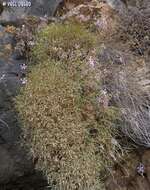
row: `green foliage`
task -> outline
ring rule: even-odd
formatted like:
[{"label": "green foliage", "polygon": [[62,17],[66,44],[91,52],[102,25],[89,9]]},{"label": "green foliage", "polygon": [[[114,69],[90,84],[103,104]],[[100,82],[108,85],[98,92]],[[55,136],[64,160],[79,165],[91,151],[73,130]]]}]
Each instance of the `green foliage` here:
[{"label": "green foliage", "polygon": [[36,59],[36,61],[40,62],[44,60],[51,59],[64,61],[81,59],[83,60],[91,48],[95,46],[96,42],[96,39],[93,33],[93,36],[91,33],[84,29],[84,27],[77,24],[51,24],[37,34],[37,40],[36,45],[33,50],[33,54]]},{"label": "green foliage", "polygon": [[[34,156],[39,158],[38,161],[38,168],[42,169],[47,175],[50,181],[58,181],[57,187],[60,189],[77,189],[74,187],[78,186],[78,189],[99,189],[99,172],[105,171],[106,168],[111,166],[112,162],[109,153],[112,153],[113,149],[111,142],[112,136],[112,132],[111,127],[112,123],[116,118],[116,111],[112,108],[108,108],[107,110],[98,112],[94,107],[93,102],[88,98],[89,94],[85,95],[81,94],[81,86],[78,80],[72,80],[72,76],[55,63],[43,63],[34,67],[29,75],[27,84],[20,95],[16,98],[17,108],[24,122],[24,130],[26,141],[31,148]],[[96,120],[96,114],[99,119],[100,120]],[[85,97],[86,101],[82,101]]]},{"label": "green foliage", "polygon": [[[98,101],[98,97],[101,93],[101,84],[99,72],[86,63],[86,59],[82,60],[77,56],[72,44],[76,43],[80,44],[79,51],[90,51],[93,47],[90,34],[83,28],[69,25],[61,26],[63,25],[53,25],[46,28],[39,35],[38,41],[33,51],[34,58],[41,62],[33,67],[28,75],[28,82],[16,99],[16,106],[22,119],[25,138],[26,142],[31,149],[34,157],[38,158],[37,166],[40,170],[44,171],[48,178],[50,184],[57,189],[74,190],[101,190],[102,188],[99,174],[102,173],[106,174],[106,170],[112,166],[113,160],[117,158],[118,154],[117,149],[112,143],[112,135],[116,132],[111,128],[117,118],[118,111],[112,107],[102,108]],[[55,54],[51,48],[56,47],[61,47],[67,54],[70,50],[75,57],[75,60],[62,58],[60,62],[56,62],[59,50]],[[66,34],[70,40],[65,41]]]}]

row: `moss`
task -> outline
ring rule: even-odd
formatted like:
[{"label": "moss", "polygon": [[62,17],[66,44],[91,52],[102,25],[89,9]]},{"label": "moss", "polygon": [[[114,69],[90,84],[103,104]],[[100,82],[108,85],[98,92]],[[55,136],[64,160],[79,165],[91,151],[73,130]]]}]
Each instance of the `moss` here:
[{"label": "moss", "polygon": [[36,61],[41,62],[41,61],[49,59],[65,61],[72,60],[83,60],[86,56],[90,49],[94,47],[96,43],[96,39],[94,35],[87,31],[84,27],[77,24],[74,24],[68,23],[66,24],[52,24],[48,26],[43,30],[37,34],[37,41],[36,45],[33,50],[33,54],[36,59]]},{"label": "moss", "polygon": [[[27,142],[31,147],[34,156],[39,158],[38,161],[38,168],[43,170],[47,175],[50,181],[57,181],[57,187],[67,189],[75,189],[75,185],[80,187],[77,189],[89,189],[93,188],[95,189],[99,182],[99,172],[105,171],[106,168],[111,166],[112,162],[109,153],[113,151],[113,148],[111,144],[112,134],[111,126],[116,117],[110,117],[110,112],[113,113],[113,108],[109,108],[105,113],[99,110],[99,121],[96,121],[95,114],[96,110],[94,109],[93,102],[86,95],[87,101],[80,101],[84,97],[81,94],[81,87],[78,80],[72,80],[72,76],[56,64],[43,63],[33,68],[28,77],[28,83],[17,98],[16,101],[19,112],[24,122],[24,131]],[[90,111],[90,117],[83,117],[82,112],[88,116]]]},{"label": "moss", "polygon": [[[97,98],[101,89],[101,82],[99,77],[95,77],[98,73],[87,64],[86,59],[81,59],[81,56],[77,56],[72,44],[79,43],[80,45],[79,51],[90,51],[93,47],[93,35],[89,36],[90,34],[81,27],[66,25],[52,25],[39,34],[38,40],[33,52],[34,57],[39,64],[32,66],[28,78],[28,82],[16,99],[16,107],[22,120],[26,143],[30,147],[34,157],[38,157],[37,168],[43,171],[47,176],[51,186],[56,186],[57,189],[74,190],[101,190],[101,183],[99,174],[102,173],[106,174],[106,170],[111,168],[113,161],[112,155],[117,158],[118,151],[111,142],[112,136],[116,131],[111,129],[118,115],[118,111],[112,107],[109,107],[104,110],[98,103]],[[67,61],[64,57],[59,62],[52,52],[52,47],[58,46],[58,43],[65,53],[69,51],[75,56],[75,60],[69,57]]]}]

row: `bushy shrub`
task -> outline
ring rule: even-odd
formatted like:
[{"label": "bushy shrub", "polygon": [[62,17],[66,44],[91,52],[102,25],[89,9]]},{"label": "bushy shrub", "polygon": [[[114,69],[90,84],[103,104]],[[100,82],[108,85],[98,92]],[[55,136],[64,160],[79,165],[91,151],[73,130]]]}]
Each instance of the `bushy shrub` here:
[{"label": "bushy shrub", "polygon": [[95,35],[91,35],[91,33],[84,29],[84,27],[74,23],[74,24],[69,23],[63,24],[56,24],[56,23],[48,26],[37,34],[37,41],[35,46],[33,50],[33,54],[37,61],[41,62],[41,61],[49,59],[59,60],[63,61],[74,60],[78,60],[78,59],[82,60],[84,59],[91,48],[92,46],[94,48],[96,41]]},{"label": "bushy shrub", "polygon": [[[149,112],[149,99],[150,101],[149,91],[150,87],[149,82],[150,70],[144,59],[140,59],[136,57],[131,54],[124,55],[124,51],[116,51],[115,52],[113,48],[103,47],[98,51],[98,59],[101,64],[103,64],[103,69],[108,71],[105,74],[103,71],[103,76],[101,76],[101,80],[103,80],[105,87],[111,94],[111,98],[110,102],[117,107],[120,111],[120,122],[117,123],[122,135],[127,137],[128,141],[127,145],[133,145],[131,141],[141,146],[150,147],[150,129],[149,125],[150,121]],[[123,144],[125,144],[125,140],[123,140]]]},{"label": "bushy shrub", "polygon": [[128,66],[124,67],[124,71],[119,71],[115,74],[114,74],[109,83],[111,87],[111,89],[114,93],[113,97],[115,103],[120,110],[120,112],[122,116],[122,121],[120,126],[119,127],[122,133],[123,134],[134,142],[135,144],[149,148],[150,146],[150,130],[149,123],[150,125],[149,104],[149,99],[150,101],[149,92],[149,86],[147,82],[147,78],[149,74],[149,69],[147,68],[139,69],[135,70],[135,68],[127,67]]},{"label": "bushy shrub", "polygon": [[[100,110],[97,113],[92,102],[88,97],[89,95],[82,97],[80,84],[76,81],[72,80],[69,74],[55,64],[46,63],[44,64],[40,64],[33,68],[28,78],[28,83],[16,100],[17,104],[17,107],[24,122],[24,131],[26,140],[29,146],[31,147],[34,157],[38,157],[38,168],[43,170],[47,175],[50,181],[56,182],[57,189],[99,189],[99,171],[105,171],[106,168],[111,166],[112,162],[111,154],[114,153],[113,146],[111,143],[112,135],[111,125],[116,118],[116,109],[110,108],[104,111]],[[97,121],[96,118],[96,113],[97,115]]]},{"label": "bushy shrub", "polygon": [[[23,129],[25,136],[25,141],[31,149],[34,157],[38,159],[36,167],[45,172],[48,178],[50,184],[54,189],[71,190],[101,190],[100,177],[101,172],[105,177],[106,171],[110,169],[114,160],[116,161],[118,155],[116,143],[112,143],[112,137],[115,133],[115,129],[112,127],[118,116],[118,110],[112,107],[103,108],[99,101],[102,93],[100,77],[99,71],[87,64],[86,59],[81,60],[77,53],[72,47],[74,43],[79,43],[79,51],[89,51],[93,48],[90,33],[79,27],[74,27],[57,25],[55,26],[50,26],[43,31],[33,52],[34,58],[41,62],[33,67],[28,75],[28,81],[26,85],[21,91],[20,95],[16,99],[16,106],[23,123]],[[69,56],[68,60],[60,57],[61,61],[57,61],[58,52],[54,53],[52,47],[63,47],[63,52],[68,54],[69,50],[75,56],[73,61]],[[64,41],[67,36],[69,36],[69,42]]]},{"label": "bushy shrub", "polygon": [[123,17],[121,21],[121,25],[117,28],[119,28],[119,32],[117,34],[117,38],[118,36],[120,41],[123,40],[123,42],[129,45],[131,51],[133,51],[136,55],[140,55],[141,56],[149,54],[150,50],[149,51],[150,35],[150,27],[149,16],[141,11],[134,9],[129,14]]}]

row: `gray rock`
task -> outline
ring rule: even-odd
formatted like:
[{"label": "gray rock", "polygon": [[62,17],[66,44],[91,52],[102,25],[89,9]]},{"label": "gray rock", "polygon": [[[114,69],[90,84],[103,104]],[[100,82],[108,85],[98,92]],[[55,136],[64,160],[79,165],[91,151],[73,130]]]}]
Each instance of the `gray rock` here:
[{"label": "gray rock", "polygon": [[[18,7],[20,2],[22,2],[22,0],[15,0],[17,6],[16,7],[10,6],[8,6],[8,2],[11,0],[6,0],[6,7],[5,5],[4,10],[2,13],[0,17],[0,23],[11,23],[20,22],[18,21],[30,15],[34,16],[38,16],[42,17],[47,16],[53,16],[59,5],[64,0],[24,0],[24,2],[30,2],[31,4],[31,6],[23,7]],[[1,3],[2,0],[0,0]]]},{"label": "gray rock", "polygon": [[113,9],[121,13],[125,12],[126,7],[127,5],[127,1],[125,0],[106,0],[107,4]]},{"label": "gray rock", "polygon": [[0,38],[0,184],[9,182],[29,172],[32,172],[33,168],[33,163],[27,153],[25,149],[20,146],[21,128],[19,123],[17,114],[13,103],[13,99],[17,94],[22,84],[20,79],[25,72],[21,67],[21,65],[25,64],[25,60],[16,60],[13,55],[13,51],[12,49],[9,55],[5,54],[4,48],[6,44],[14,45],[15,40],[13,35],[5,32],[4,27],[0,26],[1,37]]},{"label": "gray rock", "polygon": [[27,156],[25,153],[26,152],[22,150],[16,145],[15,145],[10,148],[9,146],[9,148],[3,145],[0,145],[0,150],[1,154],[0,159],[0,184],[7,183],[10,181],[14,181],[17,178],[22,176],[28,172],[32,173],[33,171],[33,165],[31,161]]},{"label": "gray rock", "polygon": [[1,146],[0,145],[0,150],[1,154],[0,159],[0,181],[1,183],[7,180],[8,178],[8,174],[11,178],[13,176],[14,170],[14,165],[13,161],[10,156],[7,150]]}]

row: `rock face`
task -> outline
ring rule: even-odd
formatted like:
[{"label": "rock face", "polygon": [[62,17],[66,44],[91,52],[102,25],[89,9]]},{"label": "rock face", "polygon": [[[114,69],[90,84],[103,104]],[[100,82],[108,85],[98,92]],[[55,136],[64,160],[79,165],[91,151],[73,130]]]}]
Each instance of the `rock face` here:
[{"label": "rock face", "polygon": [[75,7],[69,11],[64,15],[60,18],[64,21],[67,20],[67,21],[69,20],[81,23],[88,26],[91,30],[95,31],[95,30],[102,34],[103,34],[108,37],[110,33],[112,34],[116,29],[117,24],[118,20],[117,21],[117,16],[110,6],[105,3],[99,2],[101,3],[89,2],[91,3],[86,3],[79,5]]},{"label": "rock face", "polygon": [[[18,22],[18,20],[22,19],[30,15],[31,16],[42,16],[40,17],[48,16],[52,16],[54,15],[56,10],[59,5],[63,0],[28,0],[24,1],[25,2],[27,3],[22,6],[21,2],[23,1],[20,0],[13,1],[16,3],[11,5],[10,6],[9,2],[14,2],[12,1],[6,0],[6,5],[2,7],[4,7],[4,9],[0,17],[0,23],[14,23]],[[0,0],[1,4],[4,1]]]},{"label": "rock face", "polygon": [[106,0],[107,4],[113,9],[118,10],[116,11],[120,11],[121,8],[122,10],[126,7],[124,6],[127,6],[127,1],[125,0]]},{"label": "rock face", "polygon": [[0,161],[0,183],[5,183],[16,178],[21,176],[28,172],[33,170],[33,165],[30,159],[28,159],[25,150],[21,149],[18,144],[21,132],[17,119],[17,115],[14,108],[12,99],[17,93],[19,89],[22,84],[21,76],[23,75],[22,67],[25,63],[25,60],[15,60],[13,54],[13,50],[12,46],[15,45],[13,34],[6,32],[6,29],[0,25],[0,154],[1,152]]}]

